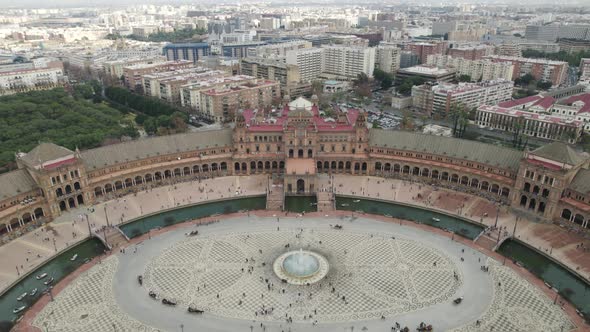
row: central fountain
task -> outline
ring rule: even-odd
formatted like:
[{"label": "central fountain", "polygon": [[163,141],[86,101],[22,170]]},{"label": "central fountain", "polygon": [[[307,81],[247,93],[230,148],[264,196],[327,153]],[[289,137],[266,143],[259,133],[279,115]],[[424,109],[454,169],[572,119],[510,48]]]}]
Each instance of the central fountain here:
[{"label": "central fountain", "polygon": [[314,252],[301,249],[297,251],[290,251],[279,256],[275,261],[273,266],[275,274],[282,280],[288,283],[296,285],[305,285],[314,283],[324,278],[328,271],[329,267],[327,260],[322,256]]}]

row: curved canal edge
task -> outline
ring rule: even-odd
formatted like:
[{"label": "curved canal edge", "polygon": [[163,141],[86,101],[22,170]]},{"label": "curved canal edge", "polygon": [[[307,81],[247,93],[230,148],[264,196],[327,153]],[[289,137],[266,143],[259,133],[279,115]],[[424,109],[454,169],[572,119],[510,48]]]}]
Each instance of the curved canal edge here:
[{"label": "curved canal edge", "polygon": [[217,215],[233,213],[243,211],[264,210],[266,206],[266,195],[253,195],[240,198],[234,198],[222,199],[180,206],[153,213],[132,219],[118,226],[124,233],[130,239],[147,233],[152,230],[162,228],[176,224],[196,219]]},{"label": "curved canal edge", "polygon": [[549,256],[526,243],[518,239],[512,238],[504,242],[500,247],[497,252],[508,259],[512,260],[516,264],[523,267],[545,283],[550,287],[556,289],[560,296],[568,301],[572,304],[579,310],[586,322],[590,323],[590,284],[587,282],[576,273]]},{"label": "curved canal edge", "polygon": [[[51,276],[56,280],[52,284],[56,284],[61,280],[84,264],[87,259],[92,259],[103,253],[107,249],[97,237],[87,237],[77,243],[53,256],[41,265],[22,277],[5,290],[0,297],[0,321],[12,322],[18,319],[25,311],[18,314],[13,314],[12,310],[25,304],[29,309],[40,298],[44,295],[43,291],[48,287],[42,283]],[[240,198],[229,198],[181,206],[175,208],[164,210],[133,219],[119,226],[130,238],[144,234],[153,229],[174,225],[189,220],[212,216],[218,214],[225,214],[237,212],[244,210],[264,210],[266,203],[266,195],[253,195]],[[35,288],[39,289],[34,297],[26,296],[24,301],[17,301],[16,298],[24,292],[30,293]],[[37,280],[36,276],[42,273],[49,273],[44,280]],[[78,258],[74,261],[70,260],[74,254],[78,254]]]},{"label": "curved canal edge", "polygon": [[[87,238],[68,248],[48,260],[34,270],[31,271],[10,287],[6,289],[0,297],[0,321],[13,321],[18,318],[21,314],[13,314],[13,309],[25,305],[29,308],[40,298],[45,294],[43,293],[48,287],[43,283],[51,277],[55,279],[52,285],[56,284],[61,280],[84,264],[88,259],[92,259],[104,252],[105,248],[101,241],[94,237],[90,238]],[[27,295],[23,301],[17,301],[17,297],[26,292],[30,294],[36,287],[37,293],[33,296]],[[41,280],[37,280],[36,276],[43,273],[47,273],[47,277]],[[77,258],[73,261],[70,259],[77,254]]]},{"label": "curved canal edge", "polygon": [[382,215],[415,222],[442,229],[462,236],[473,241],[487,226],[466,218],[441,211],[430,209],[415,205],[372,198],[370,199],[347,195],[336,195],[336,209],[354,212],[359,212]]}]

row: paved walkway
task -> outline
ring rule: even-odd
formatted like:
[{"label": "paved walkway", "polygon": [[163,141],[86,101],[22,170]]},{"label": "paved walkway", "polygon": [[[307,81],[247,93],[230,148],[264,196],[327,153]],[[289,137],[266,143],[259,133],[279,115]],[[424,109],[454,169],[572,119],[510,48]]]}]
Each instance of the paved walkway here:
[{"label": "paved walkway", "polygon": [[91,207],[78,209],[64,214],[51,223],[32,232],[26,234],[0,247],[0,291],[4,290],[17,280],[20,276],[34,270],[58,253],[83,240],[88,236],[88,224],[81,214],[88,214],[91,227],[95,230],[99,229],[107,224],[106,212],[109,224],[118,224],[151,213],[176,206],[245,195],[264,194],[267,183],[265,175],[254,175],[246,177],[233,176],[196,181],[177,183],[173,185],[155,188],[97,204]]},{"label": "paved walkway", "polygon": [[[376,177],[336,175],[331,179],[327,179],[317,185],[321,188],[334,189],[337,194],[352,195],[406,203],[459,215],[490,226],[495,225],[497,206],[487,199],[447,189],[395,179],[387,179]],[[517,226],[516,236],[521,240],[553,257],[581,275],[590,281],[590,241],[579,234],[567,228],[552,224],[544,224],[532,221],[520,215]],[[498,228],[512,235],[517,217],[506,208],[502,207],[498,216]]]},{"label": "paved walkway", "polygon": [[[460,241],[453,241],[443,232],[425,232],[425,226],[406,222],[382,222],[367,218],[321,217],[317,215],[310,218],[282,218],[277,224],[276,217],[265,218],[241,216],[206,226],[198,226],[199,236],[187,238],[185,234],[196,227],[189,224],[179,225],[148,240],[144,237],[126,249],[126,254],[118,253],[119,266],[113,280],[111,270],[99,265],[87,272],[57,297],[55,302],[44,309],[35,321],[36,326],[54,326],[56,331],[100,331],[104,324],[114,324],[123,330],[132,326],[133,330],[148,331],[154,328],[167,331],[177,331],[182,323],[187,331],[198,330],[217,331],[248,331],[252,325],[256,331],[339,331],[352,327],[361,330],[364,326],[370,331],[389,331],[396,321],[413,329],[423,320],[433,324],[437,330],[472,331],[505,331],[568,331],[574,328],[560,309],[549,298],[519,275],[495,260],[487,261],[485,256]],[[210,247],[208,256],[226,269],[233,259],[242,260],[240,248],[247,247],[255,255],[257,247],[276,236],[255,236],[259,234],[287,235],[285,240],[291,241],[291,232],[300,226],[304,228],[302,244],[315,243],[316,250],[335,262],[334,271],[338,277],[330,279],[338,292],[346,292],[346,305],[325,287],[327,297],[322,299],[322,289],[314,290],[312,300],[305,296],[292,312],[300,315],[315,309],[319,311],[311,321],[298,316],[291,324],[282,322],[280,311],[289,309],[276,305],[275,313],[263,317],[251,316],[250,310],[237,310],[247,315],[234,317],[231,310],[220,311],[211,306],[203,316],[188,315],[183,306],[167,307],[147,296],[147,288],[138,286],[136,277],[152,264],[163,269],[158,287],[167,287],[162,282],[170,280],[168,291],[191,290],[185,293],[194,295],[200,304],[206,298],[220,303],[218,308],[237,307],[237,301],[243,300],[243,307],[258,308],[272,298],[298,299],[296,286],[283,294],[274,290],[262,292],[267,298],[258,298],[248,286],[250,282],[260,285],[256,274],[243,273],[237,282],[227,283],[230,274],[224,273],[206,281],[206,285],[199,282],[173,283],[179,273],[173,268],[193,266],[192,274],[198,275],[199,263],[190,263],[189,257],[201,257],[203,252],[184,249]],[[380,315],[364,316],[360,310],[366,305],[369,310],[383,311],[374,301],[396,297],[398,301],[384,301],[395,308],[406,299],[419,300],[443,295],[445,300],[431,302],[422,309],[417,307],[395,312],[395,318],[377,319]],[[436,288],[440,281],[423,277],[430,273],[412,273],[418,269],[432,270],[457,269],[460,276],[458,287],[445,297],[445,287]],[[395,279],[396,271],[401,278],[398,282],[407,286],[403,276],[407,277],[415,294],[404,298]],[[112,280],[111,292],[115,294],[118,310],[108,301],[110,310],[103,309],[109,291],[103,280]],[[362,274],[375,266],[394,269],[386,274],[379,273],[376,278]],[[225,244],[228,237],[253,235],[242,244],[240,240],[230,242],[239,250],[231,251]],[[334,302],[338,303],[338,319],[328,319],[324,310],[331,310]],[[466,297],[459,307],[451,303],[450,299],[460,295]],[[354,270],[351,277],[344,269],[349,259]],[[333,230],[328,226],[335,223],[344,225],[343,231]],[[443,265],[436,269],[429,263],[434,259]],[[253,270],[265,271],[259,260]],[[480,271],[482,263],[490,267],[490,272]],[[217,270],[206,263],[207,274]],[[403,264],[409,264],[412,268],[404,273]],[[98,297],[85,295],[89,293],[105,294]],[[343,254],[343,248],[351,248],[351,253]],[[341,254],[333,258],[330,249]],[[181,303],[184,293],[176,293]],[[222,296],[219,301],[214,295],[219,292]],[[268,278],[279,284],[270,273]],[[312,328],[315,318],[320,323]],[[384,251],[384,245],[394,251]],[[476,320],[481,320],[481,326],[476,326]],[[284,229],[276,232],[276,225]],[[106,286],[97,290],[97,284]],[[316,293],[321,300],[315,301]],[[74,300],[76,293],[81,299]]]}]

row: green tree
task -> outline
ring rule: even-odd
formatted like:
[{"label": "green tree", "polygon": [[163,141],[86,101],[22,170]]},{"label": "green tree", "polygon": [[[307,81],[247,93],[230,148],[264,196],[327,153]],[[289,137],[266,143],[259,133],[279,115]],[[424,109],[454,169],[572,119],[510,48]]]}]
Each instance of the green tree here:
[{"label": "green tree", "polygon": [[469,75],[461,75],[458,77],[458,81],[461,82],[471,82],[471,76]]},{"label": "green tree", "polygon": [[142,41],[161,42],[185,42],[200,41],[204,38],[203,36],[208,32],[204,29],[199,29],[186,28],[182,29],[178,29],[172,32],[158,32],[145,37],[134,35],[130,35],[126,38]]},{"label": "green tree", "polygon": [[122,112],[103,103],[94,103],[86,99],[94,93],[92,89],[88,84],[75,85],[71,96],[62,87],[51,90],[37,91],[0,97],[0,153],[0,171],[9,169],[14,166],[14,154],[20,151],[25,152],[29,151],[40,142],[51,142],[73,150],[77,147],[83,149],[98,147],[107,139],[115,139],[119,140],[124,137],[136,137],[138,133],[135,127],[126,121]]},{"label": "green tree", "polygon": [[527,86],[532,82],[534,81],[534,77],[530,74],[526,74],[520,77],[515,80],[515,84],[521,85],[523,86]]},{"label": "green tree", "polygon": [[539,89],[546,90],[550,89],[552,86],[552,82],[540,81],[536,83],[536,87]]},{"label": "green tree", "polygon": [[421,85],[425,83],[427,81],[423,78],[418,76],[413,76],[407,78],[403,80],[399,86],[397,88],[397,92],[404,95],[409,95],[411,92],[412,87],[416,85]]},{"label": "green tree", "polygon": [[460,103],[455,103],[450,106],[449,112],[447,116],[452,123],[452,132],[453,136],[458,137],[462,137],[465,133],[468,123],[468,115],[464,108],[464,105]]}]

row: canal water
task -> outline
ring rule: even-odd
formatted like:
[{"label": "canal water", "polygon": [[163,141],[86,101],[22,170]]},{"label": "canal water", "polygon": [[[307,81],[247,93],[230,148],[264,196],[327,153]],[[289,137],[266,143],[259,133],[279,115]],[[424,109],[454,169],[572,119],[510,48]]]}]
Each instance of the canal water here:
[{"label": "canal water", "polygon": [[[47,287],[42,283],[52,277],[55,279],[54,284],[82,265],[87,258],[93,258],[104,252],[105,247],[97,238],[90,238],[64,252],[50,261],[40,267],[23,279],[0,297],[0,321],[12,321],[17,318],[18,314],[13,314],[13,309],[25,305],[29,308],[40,296],[49,296],[42,293]],[[25,292],[29,293],[36,288],[39,290],[35,296],[27,295],[21,302],[15,299]],[[41,280],[37,280],[36,276],[47,272],[47,277]],[[75,261],[70,260],[75,254],[79,255]]]},{"label": "canal water", "polygon": [[298,195],[296,196],[285,196],[285,211],[300,213],[305,212],[317,212],[317,198],[315,195],[311,196],[306,196]]},{"label": "canal water", "polygon": [[526,269],[558,290],[560,295],[565,298],[583,313],[587,320],[590,318],[590,285],[569,271],[545,256],[518,241],[511,240],[507,240],[499,247],[499,253],[510,259],[521,263]]},{"label": "canal water", "polygon": [[194,219],[206,217],[218,214],[224,214],[237,212],[243,210],[263,210],[266,206],[266,196],[260,196],[258,197],[253,197],[234,199],[208,203],[199,204],[187,207],[183,207],[173,210],[163,212],[135,220],[121,226],[120,229],[130,238],[136,237],[145,233],[152,229],[169,226],[178,223]]},{"label": "canal water", "polygon": [[408,220],[428,225],[450,231],[469,239],[474,239],[483,231],[484,227],[459,218],[428,210],[395,203],[366,199],[362,199],[336,196],[336,209],[343,210],[356,211],[389,216],[401,219]]}]

